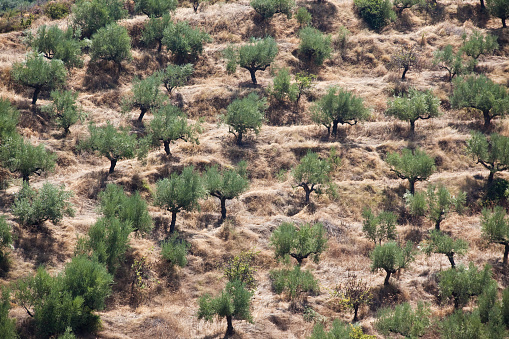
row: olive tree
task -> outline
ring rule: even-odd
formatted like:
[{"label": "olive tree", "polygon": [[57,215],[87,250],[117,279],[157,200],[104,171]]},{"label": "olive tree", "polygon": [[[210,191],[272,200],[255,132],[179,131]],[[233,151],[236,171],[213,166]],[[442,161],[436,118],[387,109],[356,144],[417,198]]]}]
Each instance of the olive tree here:
[{"label": "olive tree", "polygon": [[199,208],[198,200],[204,196],[206,192],[204,188],[202,180],[199,173],[195,172],[193,166],[183,168],[182,174],[172,173],[169,178],[162,179],[157,182],[157,188],[155,200],[155,205],[167,209],[171,214],[170,233],[174,233],[177,213],[183,210],[190,211]]},{"label": "olive tree", "polygon": [[299,31],[299,36],[301,40],[299,46],[299,53],[304,60],[308,62],[313,62],[316,66],[321,66],[326,59],[330,58],[332,52],[331,41],[331,35],[324,35],[322,32],[315,28],[307,26]]},{"label": "olive tree", "polygon": [[11,75],[14,81],[34,89],[32,100],[32,105],[35,105],[37,101],[39,93],[44,89],[50,90],[65,84],[67,73],[64,64],[61,60],[55,59],[48,60],[41,54],[32,53],[27,56],[26,61],[19,63],[14,63],[11,71]]},{"label": "olive tree", "polygon": [[381,245],[383,239],[392,240],[396,240],[397,234],[396,230],[397,216],[394,212],[382,211],[376,215],[369,209],[364,209],[362,213],[363,219],[364,217],[362,231],[368,239],[374,242],[375,246],[378,244]]},{"label": "olive tree", "polygon": [[414,260],[413,253],[413,247],[411,242],[407,242],[406,247],[402,247],[397,243],[392,241],[382,245],[376,246],[371,255],[372,264],[371,267],[372,272],[382,269],[387,273],[384,281],[384,285],[389,285],[389,281],[391,274],[395,273],[399,270],[406,267]]},{"label": "olive tree", "polygon": [[340,284],[333,288],[331,295],[333,299],[340,307],[343,306],[353,309],[354,315],[352,322],[354,323],[358,321],[358,312],[361,306],[369,304],[372,299],[371,289],[366,282],[354,275],[349,274],[346,283]]},{"label": "olive tree", "polygon": [[336,158],[334,150],[328,159],[321,159],[315,152],[308,151],[306,155],[301,159],[299,164],[296,166],[292,172],[293,177],[297,183],[297,187],[302,187],[305,192],[305,202],[309,203],[310,194],[313,192],[319,194],[323,193],[324,186],[327,186],[326,192],[335,197],[335,186],[331,179],[331,175],[335,169],[336,166],[339,165],[340,160],[337,156]]},{"label": "olive tree", "polygon": [[412,308],[409,302],[397,305],[393,308],[389,306],[381,309],[378,311],[377,318],[375,322],[375,326],[386,338],[390,337],[391,332],[400,334],[406,338],[416,338],[424,336],[429,328],[432,324],[430,317],[432,312],[429,306],[420,301],[419,301],[415,309]]},{"label": "olive tree", "polygon": [[463,41],[463,45],[460,50],[468,56],[472,58],[474,66],[478,60],[481,55],[486,55],[491,54],[499,47],[497,41],[497,37],[493,35],[488,34],[484,35],[478,30],[474,30],[472,34],[468,37],[466,33],[462,35]]},{"label": "olive tree", "polygon": [[89,38],[101,28],[118,20],[123,18],[127,15],[127,11],[124,8],[124,0],[78,0],[72,8],[73,18],[73,26],[80,30],[82,38]]},{"label": "olive tree", "polygon": [[509,18],[509,1],[507,0],[486,0],[488,10],[492,16],[500,18],[502,22],[502,27],[505,28],[507,27],[506,23],[506,19]]},{"label": "olive tree", "polygon": [[64,130],[64,136],[68,135],[70,131],[70,127],[76,123],[79,120],[83,118],[84,114],[81,108],[75,103],[78,96],[78,92],[66,91],[51,91],[52,104],[48,105],[43,108],[49,114],[56,119],[57,126]]},{"label": "olive tree", "polygon": [[72,192],[65,191],[63,186],[59,186],[47,182],[38,190],[34,189],[25,184],[20,191],[16,195],[15,200],[12,206],[12,212],[16,217],[20,224],[26,226],[35,226],[40,227],[45,221],[50,220],[53,224],[57,224],[62,220],[64,216],[68,216],[73,217],[75,212],[72,204],[68,200],[73,196]]},{"label": "olive tree", "polygon": [[296,302],[308,293],[312,293],[316,294],[320,291],[318,282],[314,277],[311,271],[307,270],[302,270],[300,265],[295,265],[293,269],[288,269],[284,268],[282,269],[269,271],[269,277],[272,282],[272,286],[275,292],[279,294],[286,292],[286,294],[291,301],[291,305],[295,306]]},{"label": "olive tree", "polygon": [[415,182],[426,180],[436,169],[434,159],[431,157],[424,151],[418,148],[414,150],[406,148],[402,150],[401,155],[397,153],[389,153],[387,156],[386,161],[391,167],[391,171],[395,172],[398,177],[402,179],[408,179],[409,183],[409,188],[410,194],[415,194]]},{"label": "olive tree", "polygon": [[229,126],[229,132],[235,135],[237,145],[241,146],[243,137],[247,132],[251,130],[257,134],[258,134],[262,126],[264,119],[264,113],[267,106],[266,99],[264,98],[259,98],[256,93],[252,92],[246,97],[242,99],[235,99],[232,103],[228,105],[226,114],[220,117],[221,121]]},{"label": "olive tree", "polygon": [[171,16],[168,12],[161,17],[152,17],[145,23],[144,28],[141,39],[145,45],[150,46],[156,43],[158,47],[156,52],[160,53],[163,45],[162,40],[164,36],[164,30],[171,25],[172,25]]},{"label": "olive tree", "polygon": [[448,80],[451,81],[455,76],[460,75],[470,70],[469,66],[465,64],[462,58],[463,51],[461,50],[455,53],[452,45],[448,44],[442,49],[434,51],[434,55],[433,64],[444,70],[448,71]]},{"label": "olive tree", "polygon": [[249,183],[246,170],[247,164],[245,161],[241,161],[236,168],[232,168],[224,169],[220,171],[217,166],[213,166],[207,169],[204,175],[204,180],[205,188],[210,195],[219,199],[221,206],[221,223],[226,217],[226,200],[230,200],[238,197],[242,193],[248,189]]},{"label": "olive tree", "polygon": [[384,115],[393,116],[400,120],[407,121],[410,123],[410,133],[413,134],[415,130],[415,122],[420,119],[430,119],[439,116],[440,112],[439,113],[440,100],[436,97],[433,94],[430,90],[424,91],[419,91],[414,88],[411,88],[407,95],[398,96],[388,102],[388,107]]},{"label": "olive tree", "polygon": [[[7,249],[11,247],[13,240],[12,230],[9,224],[8,224],[4,215],[1,215],[0,218],[0,274],[8,271],[10,265]],[[0,329],[2,329],[2,315],[0,310]],[[1,311],[1,305],[0,308]]]},{"label": "olive tree", "polygon": [[419,54],[416,45],[409,47],[405,46],[400,48],[399,52],[393,54],[392,53],[390,67],[403,70],[401,80],[405,80],[406,74],[411,68],[417,66],[419,63]]},{"label": "olive tree", "polygon": [[138,148],[138,142],[135,135],[130,133],[129,129],[123,128],[115,128],[109,121],[106,126],[97,126],[91,123],[89,126],[90,137],[80,143],[79,148],[83,150],[91,151],[107,158],[110,162],[109,173],[113,173],[116,165],[119,160],[132,158],[136,155]]},{"label": "olive tree", "polygon": [[82,51],[82,43],[75,37],[73,29],[70,27],[64,31],[56,26],[48,26],[44,25],[40,26],[35,37],[29,36],[30,44],[33,49],[39,53],[43,53],[46,58],[51,59],[58,59],[62,60],[67,68],[79,67],[83,66],[83,59],[81,55]]},{"label": "olive tree", "polygon": [[448,235],[444,233],[439,230],[432,230],[429,236],[429,239],[425,241],[422,247],[423,252],[427,254],[428,256],[432,253],[436,253],[443,254],[447,257],[450,263],[452,268],[456,267],[454,259],[455,254],[461,255],[465,254],[468,249],[468,242],[462,239],[454,239]]},{"label": "olive tree", "polygon": [[482,210],[481,223],[483,237],[489,242],[492,243],[504,245],[504,249],[503,264],[507,266],[509,254],[509,221],[506,217],[506,212],[504,208],[500,206],[494,206],[496,207],[492,210],[485,208]]},{"label": "olive tree", "polygon": [[210,42],[211,40],[209,34],[199,29],[192,28],[187,21],[181,21],[174,24],[170,24],[164,29],[162,42],[166,47],[174,55],[176,63],[182,64],[188,61],[193,61],[203,52],[203,43]]},{"label": "olive tree", "polygon": [[116,217],[121,222],[130,224],[132,231],[142,234],[148,234],[151,230],[153,226],[152,219],[148,211],[148,207],[146,202],[140,195],[138,191],[130,195],[131,196],[126,195],[122,187],[115,184],[108,184],[105,189],[98,195],[100,202],[100,212],[107,218],[111,218]]},{"label": "olive tree", "polygon": [[484,75],[477,76],[471,75],[464,77],[458,77],[453,81],[454,87],[453,93],[450,99],[452,106],[459,109],[464,108],[472,108],[482,112],[484,120],[484,128],[488,129],[493,118],[497,116],[503,116],[507,114],[509,110],[509,94],[507,90],[504,86],[495,83]]},{"label": "olive tree", "polygon": [[420,216],[425,215],[435,224],[435,230],[440,230],[440,224],[453,209],[459,214],[462,214],[466,201],[466,193],[461,191],[459,192],[457,196],[453,196],[447,188],[443,185],[429,185],[426,192],[418,192],[414,194],[405,194],[406,203],[409,208],[411,214]]},{"label": "olive tree", "polygon": [[167,13],[176,9],[178,4],[178,0],[136,0],[135,5],[135,10],[144,14],[150,17],[160,17]]},{"label": "olive tree", "polygon": [[144,79],[141,79],[137,77],[133,78],[131,92],[123,98],[122,109],[125,112],[137,107],[141,110],[137,120],[141,123],[144,116],[148,111],[152,111],[162,105],[166,97],[160,92],[161,77],[158,72]]},{"label": "olive tree", "polygon": [[23,181],[28,184],[30,176],[34,173],[40,175],[44,171],[51,171],[54,167],[57,156],[46,150],[43,144],[34,147],[30,142],[25,140],[19,136],[15,136],[8,139],[0,145],[0,161],[4,167],[8,169],[12,172],[18,172],[21,174]]},{"label": "olive tree", "polygon": [[276,13],[280,13],[285,14],[290,19],[292,15],[292,11],[295,6],[295,0],[251,0],[250,4],[257,13],[265,20],[272,18]]},{"label": "olive tree", "polygon": [[234,317],[240,320],[245,320],[249,322],[253,322],[250,310],[251,296],[252,298],[253,293],[246,289],[244,283],[237,280],[232,282],[228,282],[219,295],[214,298],[208,294],[205,295],[200,298],[199,303],[198,318],[208,321],[212,321],[215,315],[219,318],[226,318],[227,322],[226,338],[234,333],[233,323],[232,321]]},{"label": "olive tree", "polygon": [[121,62],[125,60],[129,62],[132,58],[131,51],[131,40],[126,28],[115,23],[99,29],[92,37],[92,41],[90,49],[91,62],[94,62],[100,59],[107,61],[113,61],[117,66],[120,71],[121,67]]},{"label": "olive tree", "polygon": [[318,263],[320,255],[327,247],[327,237],[326,232],[322,223],[316,223],[312,225],[307,223],[300,226],[296,227],[294,223],[284,222],[276,229],[273,232],[270,239],[270,243],[274,248],[276,258],[288,262],[290,257],[295,258],[300,266],[305,258],[309,257],[316,263]]},{"label": "olive tree", "polygon": [[0,299],[0,329],[5,339],[17,339],[18,337],[16,327],[16,323],[14,319],[9,318],[9,309],[11,308],[10,295],[10,291],[5,287],[0,289],[1,294]]},{"label": "olive tree", "polygon": [[330,136],[332,127],[332,136],[337,136],[337,128],[338,124],[347,124],[351,126],[357,124],[358,121],[368,120],[371,111],[365,106],[362,98],[343,88],[331,87],[323,97],[321,97],[313,107],[311,112],[312,114],[311,118],[316,124],[325,126],[327,129]]},{"label": "olive tree", "polygon": [[193,65],[191,64],[180,65],[168,64],[166,68],[160,72],[161,80],[169,95],[171,96],[172,90],[178,87],[184,86],[188,81],[192,74],[194,70]]},{"label": "olive tree", "polygon": [[165,152],[167,156],[171,156],[170,147],[171,142],[178,140],[199,144],[199,142],[197,134],[201,133],[201,126],[199,121],[193,125],[188,123],[187,115],[177,107],[172,105],[164,105],[154,112],[154,117],[150,122],[148,130],[153,145],[160,145],[161,140],[163,143]]},{"label": "olive tree", "polygon": [[249,71],[250,73],[253,84],[257,85],[257,80],[255,74],[258,70],[264,71],[273,61],[278,52],[277,42],[271,37],[269,36],[262,39],[256,39],[252,38],[248,44],[238,47],[229,46],[223,53],[224,57],[228,60],[227,67],[227,72],[231,74],[236,71],[237,65]]},{"label": "olive tree", "polygon": [[471,137],[467,142],[467,151],[477,162],[490,171],[487,182],[487,186],[490,186],[493,182],[495,173],[509,169],[509,138],[496,133],[491,134],[489,138],[479,132],[472,132]]},{"label": "olive tree", "polygon": [[191,245],[186,241],[180,238],[178,232],[174,232],[169,238],[161,243],[161,255],[168,263],[172,267],[176,266],[183,267],[187,266],[187,253]]}]

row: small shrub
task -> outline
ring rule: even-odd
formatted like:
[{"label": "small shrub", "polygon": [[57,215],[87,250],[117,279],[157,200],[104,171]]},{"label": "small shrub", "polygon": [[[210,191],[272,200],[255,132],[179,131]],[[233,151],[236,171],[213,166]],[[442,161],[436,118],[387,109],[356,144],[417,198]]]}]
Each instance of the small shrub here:
[{"label": "small shrub", "polygon": [[348,325],[341,321],[337,319],[335,319],[332,324],[331,329],[327,332],[324,328],[323,323],[318,323],[313,327],[313,331],[309,339],[376,339],[376,336],[368,335],[364,334],[361,326]]},{"label": "small shrub", "polygon": [[354,0],[354,6],[360,15],[368,25],[372,29],[378,31],[385,27],[389,22],[393,21],[397,17],[392,9],[392,4],[390,0]]},{"label": "small shrub", "polygon": [[263,19],[269,19],[273,17],[277,13],[281,13],[286,15],[289,20],[292,15],[292,11],[295,6],[295,0],[251,0],[250,4],[258,14],[262,16]]},{"label": "small shrub", "polygon": [[120,71],[121,67],[121,62],[125,60],[129,62],[132,58],[131,51],[131,40],[126,28],[123,27],[115,23],[99,29],[92,37],[92,43],[90,49],[91,62],[94,62],[100,59],[107,61],[112,61],[116,63]]},{"label": "small shrub", "polygon": [[161,243],[161,254],[164,259],[172,266],[178,266],[182,267],[186,266],[187,262],[187,253],[190,247],[189,243],[182,239],[179,239],[178,232],[174,232],[168,240]]},{"label": "small shrub", "polygon": [[349,275],[347,282],[345,284],[336,286],[333,290],[331,294],[333,301],[341,307],[346,307],[352,309],[354,313],[353,321],[354,323],[358,321],[358,312],[361,306],[370,304],[372,297],[371,289],[366,282],[359,278],[355,275]]},{"label": "small shrub", "polygon": [[306,61],[311,62],[311,60],[314,64],[319,66],[323,64],[324,60],[330,58],[332,50],[331,45],[331,35],[324,36],[323,33],[316,29],[311,27],[305,27],[299,31],[299,36],[301,40],[299,47],[299,53]]},{"label": "small shrub", "polygon": [[70,11],[69,5],[65,3],[52,1],[48,2],[44,8],[44,14],[53,20],[56,20],[61,19],[69,15]]},{"label": "small shrub", "polygon": [[[3,276],[2,272],[7,272],[10,267],[10,262],[8,254],[4,251],[10,247],[13,241],[12,231],[6,220],[4,216],[0,216],[0,276]],[[0,323],[1,325],[1,307],[0,305]],[[0,329],[2,328],[0,325]]]},{"label": "small shrub", "polygon": [[84,111],[75,103],[78,96],[78,92],[66,91],[51,91],[51,97],[53,102],[50,105],[43,107],[43,110],[51,115],[56,121],[57,126],[64,130],[64,136],[68,135],[70,131],[70,127],[75,124],[79,120],[84,118]]},{"label": "small shrub", "polygon": [[1,288],[0,305],[0,331],[3,339],[17,339],[18,337],[16,330],[16,324],[14,319],[9,318],[9,310],[11,305],[10,300],[10,291],[6,288]]},{"label": "small shrub", "polygon": [[283,102],[287,100],[293,102],[297,100],[299,88],[297,83],[291,83],[291,77],[290,72],[288,68],[281,68],[277,73],[273,80],[273,86],[268,89],[269,94],[275,99],[280,102]]},{"label": "small shrub", "polygon": [[319,288],[318,283],[311,272],[307,270],[301,270],[300,266],[296,265],[293,270],[285,269],[270,271],[269,276],[272,282],[272,287],[277,294],[280,294],[284,292],[288,295],[289,299],[293,301],[301,297],[302,293],[319,293]]},{"label": "small shrub", "polygon": [[295,16],[298,22],[300,27],[304,27],[309,25],[311,23],[312,17],[312,16],[305,7],[299,7],[297,10],[296,14]]},{"label": "small shrub", "polygon": [[12,207],[12,212],[16,217],[20,224],[27,226],[41,226],[44,221],[49,220],[55,225],[65,216],[74,216],[75,212],[72,205],[68,200],[74,194],[64,190],[64,186],[59,187],[53,184],[46,182],[39,191],[31,188],[25,183],[16,197]]},{"label": "small shrub", "polygon": [[248,289],[252,290],[256,288],[256,281],[254,277],[256,270],[254,266],[255,257],[258,253],[251,250],[249,251],[243,251],[239,254],[228,260],[222,267],[223,272],[225,277],[231,282],[237,280],[243,282]]},{"label": "small shrub", "polygon": [[334,49],[339,51],[343,54],[345,53],[348,45],[348,40],[351,33],[346,27],[342,26],[341,25],[336,34],[332,39],[332,45]]},{"label": "small shrub", "polygon": [[400,334],[408,338],[414,338],[423,336],[431,323],[430,318],[431,312],[428,306],[421,302],[417,303],[417,309],[413,310],[409,303],[405,303],[398,305],[393,309],[389,308],[380,309],[375,325],[378,330],[383,334],[387,336],[391,332]]},{"label": "small shrub", "polygon": [[382,240],[395,240],[397,235],[396,228],[397,219],[397,215],[393,212],[383,211],[376,215],[372,213],[371,209],[363,209],[362,215],[364,219],[363,224],[363,231],[365,235],[369,240],[373,241],[375,245],[381,245]]}]

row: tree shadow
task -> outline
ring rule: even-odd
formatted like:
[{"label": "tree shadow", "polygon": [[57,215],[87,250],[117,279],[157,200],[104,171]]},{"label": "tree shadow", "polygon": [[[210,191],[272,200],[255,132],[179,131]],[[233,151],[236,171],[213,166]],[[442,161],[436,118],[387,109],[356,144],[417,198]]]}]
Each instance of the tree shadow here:
[{"label": "tree shadow", "polygon": [[36,268],[49,263],[54,264],[58,262],[64,262],[67,258],[62,252],[62,248],[65,248],[65,242],[57,239],[51,234],[51,230],[45,225],[38,227],[34,227],[24,230],[14,226],[14,232],[16,235],[14,242],[14,247],[22,250],[22,254],[26,261],[34,261],[34,265]]},{"label": "tree shadow", "polygon": [[94,93],[104,90],[116,88],[119,83],[119,78],[120,72],[117,65],[111,62],[105,61],[101,61],[97,62],[89,62],[82,84],[85,90]]},{"label": "tree shadow", "polygon": [[306,6],[309,12],[312,16],[312,26],[323,32],[331,32],[337,22],[337,15],[338,15],[336,6],[330,2],[321,1],[310,3]]},{"label": "tree shadow", "polygon": [[488,12],[485,8],[484,10],[481,8],[479,3],[474,5],[470,4],[458,4],[457,8],[456,19],[462,24],[467,21],[473,21],[474,25],[481,28],[485,28],[490,17]]}]

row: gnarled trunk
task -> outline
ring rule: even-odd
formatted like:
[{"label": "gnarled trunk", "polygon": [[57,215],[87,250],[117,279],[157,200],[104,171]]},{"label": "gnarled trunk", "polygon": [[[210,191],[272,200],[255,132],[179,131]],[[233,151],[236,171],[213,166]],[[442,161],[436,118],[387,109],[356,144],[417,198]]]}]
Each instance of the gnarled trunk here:
[{"label": "gnarled trunk", "polygon": [[169,145],[170,147],[170,142],[168,141],[163,140],[164,149],[167,156],[171,155],[170,149]]},{"label": "gnarled trunk", "polygon": [[384,281],[384,286],[385,286],[389,285],[389,280],[392,272],[391,271],[387,271],[386,270],[387,274]]},{"label": "gnarled trunk", "polygon": [[227,198],[223,197],[221,199],[220,197],[221,207],[221,221],[223,221],[226,217],[226,206],[225,201],[226,203],[226,199]]},{"label": "gnarled trunk", "polygon": [[170,234],[172,234],[174,232],[175,228],[177,212],[176,211],[172,211],[170,227]]},{"label": "gnarled trunk", "polygon": [[507,243],[506,242],[504,251],[503,264],[506,265],[507,265],[509,252],[509,243]]},{"label": "gnarled trunk", "polygon": [[142,122],[142,120],[144,116],[147,111],[147,108],[143,107],[141,107],[140,110],[141,111],[139,116],[138,118],[138,122]]},{"label": "gnarled trunk", "polygon": [[242,132],[238,132],[237,137],[236,143],[238,146],[242,146],[242,140],[243,134]]},{"label": "gnarled trunk", "polygon": [[117,159],[111,159],[110,161],[110,165],[109,172],[110,174],[113,173],[117,162]]},{"label": "gnarled trunk", "polygon": [[256,69],[254,68],[248,68],[248,70],[250,73],[251,79],[253,84],[255,85],[257,84],[257,80],[255,75]]},{"label": "gnarled trunk", "polygon": [[35,87],[32,99],[32,105],[35,105],[37,101],[39,93],[40,93],[41,89],[41,87]]},{"label": "gnarled trunk", "polygon": [[484,123],[484,129],[488,129],[490,126],[491,120],[492,118],[488,111],[483,111]]},{"label": "gnarled trunk", "polygon": [[446,254],[446,255],[451,265],[452,269],[456,269],[455,268],[454,253],[450,253]]},{"label": "gnarled trunk", "polygon": [[234,331],[232,323],[232,316],[230,315],[225,317],[227,318],[227,328],[226,335],[228,336],[233,335]]}]

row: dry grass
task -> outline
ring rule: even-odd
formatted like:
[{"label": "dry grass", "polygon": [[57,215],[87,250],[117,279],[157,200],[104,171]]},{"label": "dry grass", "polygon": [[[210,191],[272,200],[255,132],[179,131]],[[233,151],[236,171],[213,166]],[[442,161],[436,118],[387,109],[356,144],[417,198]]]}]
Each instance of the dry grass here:
[{"label": "dry grass", "polygon": [[[63,184],[75,194],[76,217],[64,219],[59,225],[45,224],[45,232],[37,233],[18,227],[8,209],[21,183],[19,178],[11,180],[8,188],[0,193],[0,212],[5,213],[18,238],[11,253],[12,269],[0,282],[2,286],[34,272],[41,263],[52,273],[58,273],[72,257],[77,236],[84,236],[97,218],[97,194],[110,182],[121,184],[129,193],[138,189],[151,204],[156,181],[189,164],[201,170],[210,165],[230,166],[247,159],[251,183],[249,190],[227,204],[228,219],[219,226],[219,202],[214,197],[201,201],[201,211],[178,213],[177,228],[192,245],[187,266],[172,272],[159,256],[159,242],[165,238],[169,215],[152,205],[150,212],[155,221],[155,231],[146,239],[132,238],[130,250],[107,309],[100,312],[103,327],[97,338],[222,338],[226,327],[225,320],[208,323],[197,320],[198,298],[204,293],[216,293],[226,284],[219,267],[227,259],[243,250],[256,249],[257,287],[253,300],[253,324],[235,320],[236,338],[307,338],[314,324],[303,321],[302,314],[291,311],[289,302],[272,291],[267,271],[278,266],[269,243],[271,233],[282,221],[323,222],[330,236],[329,247],[319,264],[305,263],[305,268],[313,270],[323,293],[307,298],[308,305],[325,317],[351,320],[350,312],[337,312],[328,302],[329,290],[353,272],[376,289],[376,303],[361,312],[362,327],[369,333],[376,334],[372,324],[378,307],[389,300],[430,301],[436,317],[450,313],[450,306],[437,304],[436,273],[449,267],[445,256],[419,254],[415,263],[394,278],[391,291],[380,288],[385,274],[370,272],[370,252],[374,245],[363,237],[361,212],[364,207],[404,211],[402,198],[408,182],[395,178],[384,160],[387,154],[411,145],[422,147],[436,159],[438,171],[426,182],[417,184],[417,189],[425,189],[429,183],[443,183],[454,192],[467,191],[470,210],[464,215],[451,214],[443,223],[443,230],[470,242],[468,255],[456,259],[460,263],[492,264],[501,287],[509,285],[501,267],[502,248],[487,245],[481,238],[478,200],[488,173],[466,155],[465,146],[471,129],[480,129],[480,117],[473,113],[451,110],[448,99],[451,89],[442,71],[432,67],[430,61],[434,50],[450,44],[459,49],[462,34],[478,28],[498,35],[501,48],[495,55],[482,59],[481,66],[495,82],[507,85],[509,33],[501,30],[498,20],[477,20],[476,2],[445,2],[441,14],[433,18],[417,11],[405,10],[401,19],[377,35],[353,14],[351,2],[334,0],[323,3],[301,3],[313,16],[313,25],[328,34],[334,34],[344,25],[351,33],[346,51],[338,51],[320,68],[310,68],[298,59],[298,23],[278,14],[268,23],[261,23],[246,0],[234,2],[209,4],[194,14],[191,8],[179,8],[174,17],[206,30],[214,38],[195,65],[195,72],[189,84],[176,90],[171,102],[181,106],[193,120],[205,119],[199,145],[179,141],[172,145],[172,157],[167,157],[161,149],[152,150],[144,163],[133,160],[120,161],[114,174],[107,176],[108,160],[85,153],[77,154],[72,150],[88,133],[86,120],[73,126],[69,137],[61,139],[53,125],[30,107],[30,91],[11,82],[9,73],[12,63],[22,61],[26,52],[20,31],[0,35],[0,97],[9,99],[21,112],[21,133],[36,144],[43,143],[59,155],[55,172],[30,180],[36,188],[46,180]],[[272,81],[270,70],[256,73],[260,86],[253,89],[247,71],[240,69],[233,75],[227,75],[221,52],[230,43],[241,43],[251,37],[262,37],[267,34],[275,36],[280,51],[273,65],[289,68],[294,72],[312,71],[318,75],[309,95],[302,98],[298,111],[290,106],[272,106],[260,135],[248,134],[244,147],[235,146],[226,126],[218,125],[218,116],[232,100],[254,90],[263,95]],[[138,16],[121,22],[133,34],[133,61],[118,75],[107,65],[90,65],[86,56],[84,68],[70,71],[67,87],[80,92],[79,100],[90,120],[100,124],[130,125],[135,114],[120,115],[120,100],[127,94],[134,76],[146,76],[172,60],[171,56],[142,48],[138,40],[146,16]],[[312,103],[332,85],[340,85],[363,97],[372,110],[370,121],[353,126],[341,126],[337,138],[327,138],[325,128],[313,125],[308,112]],[[339,198],[311,195],[312,203],[306,206],[303,202],[304,192],[295,186],[290,171],[309,149],[327,156],[331,147],[335,147],[343,162],[332,178],[338,188]],[[410,86],[433,89],[442,102],[443,114],[440,118],[416,122],[416,135],[410,139],[407,124],[383,116],[387,101],[393,94],[407,90]],[[421,69],[411,69],[403,83],[399,71],[389,69],[390,56],[403,45],[419,45],[424,63]],[[151,281],[135,306],[130,295],[130,262],[143,257],[149,261]],[[413,221],[403,216],[398,229],[401,240],[421,241],[432,226],[427,220]],[[494,130],[509,136],[509,122],[496,118]],[[21,308],[16,307],[11,311],[23,328],[27,317]],[[48,93],[42,93],[39,106],[48,103]],[[33,29],[45,22],[38,20]]]}]

